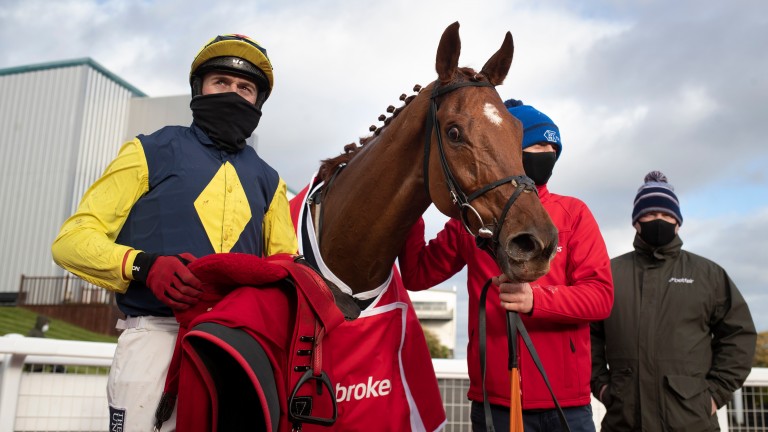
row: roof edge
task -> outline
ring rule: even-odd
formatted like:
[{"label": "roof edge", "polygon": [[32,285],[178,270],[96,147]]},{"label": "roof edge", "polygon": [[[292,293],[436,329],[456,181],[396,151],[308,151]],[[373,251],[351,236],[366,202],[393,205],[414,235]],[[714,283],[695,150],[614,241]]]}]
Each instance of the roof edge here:
[{"label": "roof edge", "polygon": [[27,65],[0,69],[0,76],[32,72],[53,69],[85,65],[89,66],[103,74],[116,83],[131,92],[134,96],[141,97],[146,97],[146,94],[107,69],[89,57],[75,59]]}]

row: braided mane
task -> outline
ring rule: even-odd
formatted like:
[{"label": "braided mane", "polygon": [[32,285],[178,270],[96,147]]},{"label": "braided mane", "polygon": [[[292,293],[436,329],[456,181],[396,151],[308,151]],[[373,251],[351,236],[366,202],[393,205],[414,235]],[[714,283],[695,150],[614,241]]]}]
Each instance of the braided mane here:
[{"label": "braided mane", "polygon": [[359,139],[359,145],[353,142],[344,146],[344,152],[338,156],[323,160],[319,169],[318,176],[322,180],[327,182],[336,170],[339,165],[349,163],[363,147],[381,133],[381,132],[417,95],[423,87],[417,84],[413,87],[413,91],[418,93],[410,96],[403,94],[398,99],[404,102],[403,106],[396,108],[392,105],[388,106],[386,112],[393,114],[389,117],[383,114],[377,118],[384,123],[382,126],[370,125],[369,130],[373,134]]},{"label": "braided mane", "polygon": [[[392,105],[388,106],[386,111],[392,114],[389,118],[382,114],[377,119],[385,124],[381,126],[371,125],[368,130],[373,134],[359,139],[359,145],[353,142],[344,146],[344,152],[338,156],[322,160],[318,173],[318,177],[324,181],[327,182],[341,164],[349,163],[355,156],[362,147],[378,136],[385,127],[389,125],[394,118],[414,99],[423,88],[420,84],[416,84],[412,90],[417,93],[407,97],[405,93],[400,95],[399,100],[404,102],[403,106],[396,108]],[[457,70],[458,77],[454,77],[459,81],[468,80],[475,81],[488,80],[485,76],[477,73],[473,68],[463,67]]]}]

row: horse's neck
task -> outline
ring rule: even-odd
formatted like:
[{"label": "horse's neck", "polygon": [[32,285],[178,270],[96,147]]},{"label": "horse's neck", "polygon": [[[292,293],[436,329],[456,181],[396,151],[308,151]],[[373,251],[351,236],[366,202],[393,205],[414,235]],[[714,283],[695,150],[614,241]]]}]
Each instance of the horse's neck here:
[{"label": "horse's neck", "polygon": [[423,183],[423,159],[424,121],[426,110],[414,101],[382,131],[380,136],[361,150],[331,185],[327,196],[323,202],[323,216],[320,248],[323,259],[330,270],[356,293],[371,290],[385,282],[412,226],[430,205]]}]

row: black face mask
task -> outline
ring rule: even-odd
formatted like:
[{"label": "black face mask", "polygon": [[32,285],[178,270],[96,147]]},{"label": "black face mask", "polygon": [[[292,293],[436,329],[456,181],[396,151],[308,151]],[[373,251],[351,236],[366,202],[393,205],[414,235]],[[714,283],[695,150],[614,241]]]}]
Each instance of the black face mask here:
[{"label": "black face mask", "polygon": [[661,219],[656,219],[646,222],[638,222],[640,226],[640,231],[639,235],[643,241],[649,245],[656,247],[662,246],[668,244],[674,239],[676,234],[675,231],[676,224],[665,221]]},{"label": "black face mask", "polygon": [[532,152],[523,152],[522,162],[526,175],[532,179],[536,185],[545,185],[548,181],[552,174],[553,168],[557,159],[556,152],[540,152],[536,153]]},{"label": "black face mask", "polygon": [[196,96],[192,98],[190,105],[193,115],[194,123],[204,131],[213,142],[218,149],[232,153],[242,150],[246,145],[245,141],[252,133],[258,125],[261,115],[261,110],[236,93],[232,92]]}]

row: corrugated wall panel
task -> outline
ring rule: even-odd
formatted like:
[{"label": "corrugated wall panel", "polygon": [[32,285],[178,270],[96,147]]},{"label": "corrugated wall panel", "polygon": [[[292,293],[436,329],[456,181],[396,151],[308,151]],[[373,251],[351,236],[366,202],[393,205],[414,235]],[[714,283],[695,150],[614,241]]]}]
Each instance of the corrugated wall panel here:
[{"label": "corrugated wall panel", "polygon": [[0,77],[4,97],[0,102],[0,117],[9,122],[10,129],[3,128],[0,143],[6,176],[13,181],[0,185],[2,192],[0,196],[0,235],[4,247],[0,249],[0,262],[5,263],[0,270],[0,291],[13,291],[18,289],[20,275],[34,273],[50,274],[53,269],[50,253],[43,253],[50,245],[48,238],[54,224],[56,202],[69,202],[68,191],[62,189],[62,178],[55,175],[62,163],[62,153],[70,144],[65,140],[60,139],[72,125],[68,116],[75,108],[78,68],[48,70]]},{"label": "corrugated wall panel", "polygon": [[108,164],[117,154],[122,142],[122,137],[127,124],[126,112],[131,93],[116,85],[106,77],[94,70],[88,69],[89,78],[83,110],[80,146],[76,170],[76,178],[75,185],[72,195],[73,202],[68,212],[72,213],[76,208],[80,198],[90,185],[99,178]]},{"label": "corrugated wall panel", "polygon": [[83,192],[103,171],[109,161],[116,155],[126,128],[127,109],[132,93],[87,64],[0,76],[0,163],[0,167],[11,181],[0,185],[0,240],[4,246],[0,250],[0,292],[17,291],[21,274],[43,276],[64,274],[51,260],[50,246],[62,223],[74,210]]},{"label": "corrugated wall panel", "polygon": [[79,127],[78,123],[83,103],[82,93],[86,82],[87,66],[74,67],[49,70],[50,74],[41,73],[42,77],[57,86],[72,86],[68,91],[63,91],[57,105],[45,122],[56,125],[49,128],[48,137],[40,142],[37,148],[41,151],[50,152],[52,159],[45,167],[50,177],[50,185],[41,191],[47,201],[44,206],[49,209],[49,215],[42,223],[40,230],[33,234],[25,234],[33,237],[28,247],[30,255],[34,260],[28,265],[22,266],[19,272],[29,275],[47,275],[64,274],[53,262],[50,253],[50,246],[67,213],[71,199],[72,187],[71,171],[78,151]]}]

